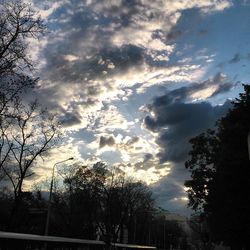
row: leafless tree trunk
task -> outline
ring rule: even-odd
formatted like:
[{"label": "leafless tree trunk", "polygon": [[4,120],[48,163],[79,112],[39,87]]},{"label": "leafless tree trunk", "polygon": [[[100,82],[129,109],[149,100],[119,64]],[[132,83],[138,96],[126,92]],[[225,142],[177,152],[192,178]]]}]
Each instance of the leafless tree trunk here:
[{"label": "leafless tree trunk", "polygon": [[[36,12],[32,9],[31,5],[25,3],[21,0],[4,0],[0,2],[0,182],[3,176],[7,176],[3,167],[7,160],[12,147],[12,142],[8,142],[8,138],[6,137],[6,133],[11,127],[13,123],[13,119],[16,119],[17,115],[17,111],[16,107],[20,105],[21,101],[21,96],[24,91],[29,89],[34,86],[37,80],[25,75],[24,70],[28,73],[27,69],[32,70],[33,66],[32,62],[29,58],[27,51],[28,44],[27,42],[27,38],[34,38],[38,39],[45,30],[45,27],[41,19]],[[9,148],[5,145],[9,144]]]},{"label": "leafless tree trunk", "polygon": [[21,199],[23,185],[25,180],[33,175],[35,173],[31,170],[36,164],[37,157],[43,157],[49,149],[55,145],[58,139],[57,128],[58,126],[53,116],[50,116],[46,110],[41,110],[36,102],[34,102],[27,107],[20,103],[16,108],[17,116],[11,119],[11,121],[7,128],[4,132],[4,136],[2,140],[3,146],[2,151],[5,151],[5,158],[2,159],[2,169],[6,177],[12,185],[14,194],[14,203],[12,217],[15,217],[16,212],[18,209]]},{"label": "leafless tree trunk", "polygon": [[2,79],[0,93],[0,181],[4,175],[4,169],[2,168],[7,160],[13,144],[8,141],[7,133],[10,131],[16,118],[17,119],[19,115],[18,113],[19,111],[18,107],[21,105],[20,94],[21,96],[22,92],[28,89],[36,82],[28,77],[20,76],[14,80],[9,79],[7,82]]}]

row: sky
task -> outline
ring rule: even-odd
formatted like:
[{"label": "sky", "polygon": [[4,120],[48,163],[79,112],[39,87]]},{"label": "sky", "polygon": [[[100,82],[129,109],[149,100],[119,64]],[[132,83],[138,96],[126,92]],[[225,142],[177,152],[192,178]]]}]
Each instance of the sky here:
[{"label": "sky", "polygon": [[47,34],[38,41],[31,41],[29,51],[30,55],[37,63],[37,74],[40,79],[32,97],[36,96],[52,112],[58,113],[65,133],[62,145],[51,153],[50,158],[36,174],[36,180],[40,181],[51,168],[52,163],[72,156],[76,161],[91,164],[97,161],[103,161],[122,170],[128,175],[146,182],[152,189],[158,205],[172,212],[188,215],[192,212],[187,207],[187,197],[183,182],[191,177],[183,165],[190,149],[189,140],[209,128],[213,128],[215,121],[225,114],[230,107],[230,101],[242,91],[242,83],[247,83],[249,79],[250,41],[250,0],[139,0],[67,0],[47,1],[33,0],[33,5],[40,13],[48,28]]}]

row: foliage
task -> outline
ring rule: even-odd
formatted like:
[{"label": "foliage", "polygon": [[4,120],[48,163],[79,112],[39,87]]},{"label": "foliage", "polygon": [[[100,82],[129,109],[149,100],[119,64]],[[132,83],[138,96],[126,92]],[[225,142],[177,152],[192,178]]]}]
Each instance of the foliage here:
[{"label": "foliage", "polygon": [[[186,235],[186,234],[183,230],[183,229],[177,221],[173,220],[166,220],[165,215],[167,214],[165,213],[156,213],[152,219],[151,223],[150,224],[150,240],[151,244],[155,245],[158,249],[171,249],[171,245],[173,249],[177,249],[179,244],[185,239]],[[184,246],[183,249],[185,249]]]},{"label": "foliage", "polygon": [[192,179],[185,182],[185,185],[188,189],[189,205],[195,210],[201,210],[207,201],[207,196],[209,192],[211,183],[214,177],[215,171],[215,166],[214,164],[216,160],[217,154],[219,150],[219,145],[217,136],[215,131],[209,129],[207,131],[190,140],[190,142],[192,145],[192,149],[188,154],[192,157],[185,162],[185,167],[191,171],[191,175]]},{"label": "foliage", "polygon": [[192,148],[190,152],[191,159],[186,162],[186,166],[191,172],[192,180],[186,182],[186,185],[189,189],[188,193],[190,200],[189,204],[194,210],[203,209],[204,214],[207,219],[212,239],[216,241],[222,240],[233,247],[236,245],[240,247],[248,246],[250,233],[249,213],[250,207],[250,198],[248,192],[250,188],[250,174],[248,148],[247,140],[250,126],[250,85],[244,85],[244,93],[241,93],[239,98],[232,102],[233,107],[228,112],[226,116],[220,119],[217,123],[215,132],[210,130],[196,137],[191,140]]},{"label": "foliage", "polygon": [[[62,212],[60,216],[64,218],[65,226],[68,230],[68,235],[76,237],[82,237],[95,239],[98,238],[104,240],[109,246],[110,242],[123,241],[122,236],[122,231],[126,228],[130,231],[129,238],[133,243],[139,239],[140,230],[143,231],[145,227],[140,228],[139,225],[146,223],[153,213],[153,201],[151,192],[147,186],[140,182],[136,182],[125,177],[124,173],[115,169],[110,170],[103,162],[98,162],[91,167],[83,166],[77,169],[74,174],[70,173],[63,179],[66,186],[65,191],[56,198],[55,209]],[[134,238],[135,221],[137,221],[137,239]]]}]

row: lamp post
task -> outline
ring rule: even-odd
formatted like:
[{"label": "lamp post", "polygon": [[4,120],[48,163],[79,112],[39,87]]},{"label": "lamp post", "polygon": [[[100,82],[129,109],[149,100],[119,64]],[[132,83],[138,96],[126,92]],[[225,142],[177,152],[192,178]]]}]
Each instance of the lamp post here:
[{"label": "lamp post", "polygon": [[75,158],[71,157],[67,159],[56,163],[53,165],[52,174],[52,176],[50,186],[49,199],[48,204],[48,208],[46,222],[45,231],[45,235],[48,235],[49,231],[50,216],[51,212],[51,207],[52,195],[54,179],[55,167],[56,165],[67,161],[72,160]]},{"label": "lamp post", "polygon": [[250,159],[250,129],[249,131],[247,139],[248,145],[248,149],[249,161]]}]

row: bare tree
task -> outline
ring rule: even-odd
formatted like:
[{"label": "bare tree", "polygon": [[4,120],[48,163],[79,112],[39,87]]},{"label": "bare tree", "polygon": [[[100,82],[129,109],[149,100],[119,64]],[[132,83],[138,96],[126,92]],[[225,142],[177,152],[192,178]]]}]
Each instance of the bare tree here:
[{"label": "bare tree", "polygon": [[21,105],[21,100],[20,96],[22,92],[26,90],[30,87],[35,84],[36,81],[26,76],[21,76],[16,79],[9,79],[8,82],[3,81],[1,82],[0,97],[0,181],[5,175],[2,167],[7,160],[9,155],[11,151],[11,145],[8,145],[8,141],[6,137],[16,119],[20,116],[18,107]]},{"label": "bare tree", "polygon": [[29,104],[23,99],[23,91],[30,91],[36,84],[37,80],[27,75],[35,66],[29,56],[28,49],[30,38],[38,39],[45,31],[45,27],[40,17],[32,7],[31,5],[22,0],[0,0],[0,181],[6,180],[8,186],[12,186],[14,198],[12,217],[13,221],[14,215],[18,209],[22,196],[22,191],[25,180],[33,174],[32,170],[36,163],[39,157],[43,157],[56,142],[58,137],[56,120],[46,110],[42,110],[36,102]]},{"label": "bare tree", "polygon": [[23,69],[32,69],[33,67],[32,61],[29,59],[27,51],[28,45],[27,38],[38,38],[46,30],[41,19],[36,12],[32,9],[31,5],[27,4],[20,0],[2,0],[0,3],[0,180],[5,174],[3,166],[9,157],[13,144],[8,144],[8,139],[6,135],[19,115],[19,107],[22,101],[21,98],[23,92],[31,89],[31,87],[35,86],[37,79],[33,79],[23,73]]},{"label": "bare tree", "polygon": [[32,102],[28,107],[21,104],[17,105],[16,110],[17,113],[15,119],[9,118],[11,119],[3,133],[4,133],[3,141],[5,140],[4,150],[7,157],[2,165],[2,169],[7,176],[13,187],[15,200],[19,198],[22,192],[23,182],[27,178],[34,174],[31,169],[35,164],[38,157],[43,157],[48,150],[56,144],[58,138],[57,129],[57,125],[54,117],[49,115],[47,111],[39,108],[37,102]]},{"label": "bare tree", "polygon": [[34,174],[33,168],[38,167],[37,162],[38,158],[46,156],[46,155],[51,148],[55,146],[59,138],[58,127],[55,117],[50,115],[46,110],[42,110],[36,102],[34,102],[28,105],[24,105],[20,102],[17,102],[15,109],[14,117],[6,117],[0,127],[2,133],[1,140],[0,154],[1,160],[1,174],[3,179],[7,182],[8,186],[12,186],[14,201],[10,221],[10,228],[12,231],[19,221],[18,213],[22,202],[23,187],[26,179],[30,177]]},{"label": "bare tree", "polygon": [[33,64],[29,58],[27,54],[27,50],[28,44],[26,39],[31,37],[34,38],[38,38],[45,31],[45,27],[41,19],[37,14],[32,8],[31,5],[27,4],[20,0],[14,0],[8,1],[4,0],[0,2],[0,76],[8,74],[18,73],[18,71],[22,71],[26,68],[31,69],[33,68]]},{"label": "bare tree", "polygon": [[0,3],[0,181],[3,173],[4,173],[2,167],[8,158],[11,148],[6,146],[7,140],[6,133],[15,119],[17,118],[18,109],[16,108],[21,102],[21,96],[24,91],[28,90],[36,84],[37,79],[33,79],[23,73],[23,69],[32,69],[33,67],[32,61],[29,59],[27,51],[28,45],[27,38],[38,38],[46,30],[41,19],[36,12],[32,9],[31,5],[27,4],[20,0],[2,0]]}]

